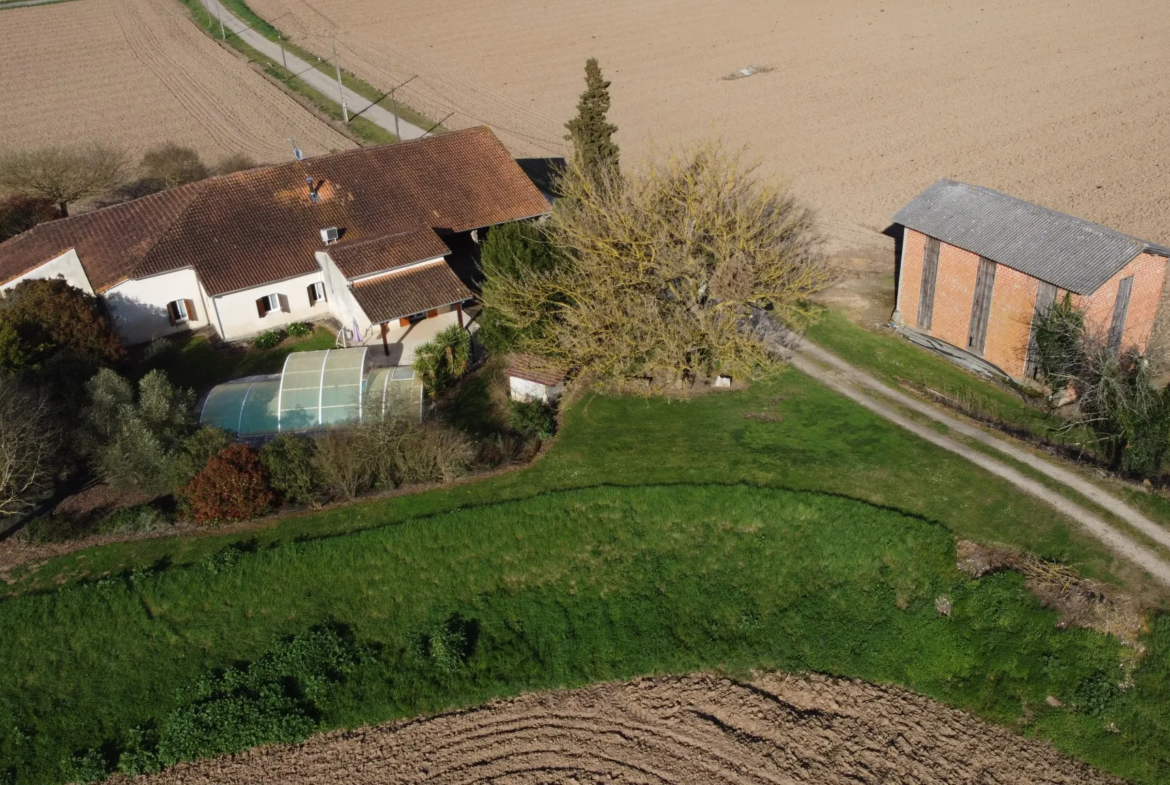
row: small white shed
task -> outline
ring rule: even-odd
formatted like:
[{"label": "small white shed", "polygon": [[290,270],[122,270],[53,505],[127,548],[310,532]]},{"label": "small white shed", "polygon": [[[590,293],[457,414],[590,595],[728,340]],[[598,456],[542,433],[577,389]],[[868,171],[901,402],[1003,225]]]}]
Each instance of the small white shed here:
[{"label": "small white shed", "polygon": [[539,401],[552,404],[564,393],[565,384],[564,380],[565,372],[548,361],[531,355],[514,356],[505,373],[509,380],[510,398],[520,401]]}]

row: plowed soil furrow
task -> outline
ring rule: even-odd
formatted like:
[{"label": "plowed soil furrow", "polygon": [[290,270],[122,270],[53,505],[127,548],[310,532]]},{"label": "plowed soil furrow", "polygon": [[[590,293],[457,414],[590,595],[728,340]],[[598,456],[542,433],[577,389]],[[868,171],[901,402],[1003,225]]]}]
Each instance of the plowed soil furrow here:
[{"label": "plowed soil furrow", "polygon": [[49,144],[72,144],[81,139],[121,143],[135,157],[152,146],[171,141],[193,147],[210,162],[228,154],[242,152],[264,163],[291,159],[291,137],[310,155],[351,148],[353,143],[321,121],[192,24],[183,7],[172,0],[89,0],[4,11],[3,20],[8,36],[0,85],[0,102],[10,110],[0,114],[0,147],[27,149]]},{"label": "plowed soil furrow", "polygon": [[[1170,243],[1170,191],[1159,186],[1170,167],[1170,53],[1163,40],[1170,23],[1170,5],[1160,0],[983,0],[978,3],[939,3],[932,0],[728,0],[719,3],[696,0],[442,0],[389,7],[381,0],[250,0],[254,10],[321,55],[337,40],[344,64],[374,84],[388,86],[418,73],[400,97],[438,118],[453,110],[452,128],[487,121],[518,154],[547,155],[560,141],[581,89],[584,60],[595,55],[612,81],[613,112],[624,159],[633,162],[655,146],[718,134],[733,146],[747,144],[771,173],[787,178],[819,211],[838,243],[874,242],[895,211],[928,184],[945,175],[992,187],[1162,243]],[[769,69],[748,78],[726,79],[749,64]]]},{"label": "plowed soil furrow", "polygon": [[679,784],[740,783],[769,785],[887,783],[1119,785],[1120,781],[1060,754],[1045,743],[1029,740],[905,690],[817,676],[765,675],[748,685],[712,676],[700,675],[599,685],[581,690],[531,694],[477,708],[359,730],[322,735],[295,746],[262,748],[234,756],[189,764],[138,780],[145,785],[341,784],[426,783],[433,785],[560,783],[664,783]]}]

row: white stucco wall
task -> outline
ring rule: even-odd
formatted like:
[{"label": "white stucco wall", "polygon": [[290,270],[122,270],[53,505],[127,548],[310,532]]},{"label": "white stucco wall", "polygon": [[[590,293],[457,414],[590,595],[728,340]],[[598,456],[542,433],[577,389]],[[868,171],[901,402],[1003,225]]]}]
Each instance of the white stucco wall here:
[{"label": "white stucco wall", "polygon": [[[323,274],[319,271],[285,280],[210,298],[216,317],[215,322],[222,327],[221,337],[229,341],[240,340],[274,328],[297,322],[317,319],[331,314],[330,302],[320,302],[310,307],[308,296],[308,285],[323,281]],[[290,312],[270,311],[264,318],[258,315],[256,300],[267,294],[277,294],[287,296]]]},{"label": "white stucco wall", "polygon": [[335,318],[347,329],[352,330],[356,323],[359,330],[359,340],[361,335],[367,335],[371,322],[353,297],[346,278],[338,269],[330,256],[325,252],[316,252],[316,258],[321,267],[330,309]]},{"label": "white stucco wall", "polygon": [[564,392],[564,382],[559,383],[555,386],[549,386],[510,375],[510,397],[519,401],[528,401],[537,400],[546,403],[554,402]]},{"label": "white stucco wall", "polygon": [[[208,313],[195,271],[189,268],[140,279],[125,281],[103,292],[101,296],[105,302],[115,328],[124,345],[132,345],[147,342],[157,337],[209,326]],[[166,304],[179,299],[190,300],[194,305],[194,319],[187,323],[171,324]]]},{"label": "white stucco wall", "polygon": [[93,295],[94,291],[77,255],[75,249],[71,249],[65,253],[46,262],[24,274],[3,285],[2,290],[7,291],[22,281],[29,279],[47,279],[61,276],[71,285],[87,293]]}]

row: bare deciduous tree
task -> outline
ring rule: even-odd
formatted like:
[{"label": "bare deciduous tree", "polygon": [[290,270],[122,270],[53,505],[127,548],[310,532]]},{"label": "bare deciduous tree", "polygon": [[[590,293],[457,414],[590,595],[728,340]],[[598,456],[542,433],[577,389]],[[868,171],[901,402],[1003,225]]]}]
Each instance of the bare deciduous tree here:
[{"label": "bare deciduous tree", "polygon": [[170,142],[152,148],[144,154],[140,166],[143,177],[147,180],[157,182],[162,188],[167,189],[205,179],[210,176],[211,171],[202,161],[194,149]]},{"label": "bare deciduous tree", "polygon": [[0,190],[10,193],[50,199],[59,206],[62,216],[67,215],[68,204],[109,193],[125,182],[127,171],[127,159],[125,153],[119,148],[99,143],[78,147],[47,147],[27,152],[11,152],[0,154]]},{"label": "bare deciduous tree", "polygon": [[63,437],[57,414],[47,397],[25,387],[12,376],[0,376],[0,516],[8,517],[28,510],[52,487]]},{"label": "bare deciduous tree", "polygon": [[484,286],[484,304],[511,328],[525,336],[526,350],[563,360],[578,372],[613,378],[647,377],[659,388],[685,379],[722,373],[751,377],[775,364],[753,333],[740,329],[753,308],[768,308],[791,322],[809,314],[804,298],[830,283],[833,275],[820,250],[821,242],[812,214],[787,191],[760,178],[741,153],[727,154],[718,143],[709,143],[650,162],[642,171],[626,178],[611,169],[602,176],[587,176],[576,161],[570,162],[559,183],[560,197],[545,230],[550,240],[564,251],[565,260],[551,270],[519,269]]}]

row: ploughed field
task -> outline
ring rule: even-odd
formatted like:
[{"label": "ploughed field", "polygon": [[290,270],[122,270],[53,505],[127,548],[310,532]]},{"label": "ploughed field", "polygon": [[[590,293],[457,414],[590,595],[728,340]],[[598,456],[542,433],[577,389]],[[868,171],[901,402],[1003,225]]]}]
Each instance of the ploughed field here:
[{"label": "ploughed field", "polygon": [[[976,3],[939,3],[932,0],[725,0],[476,0],[448,0],[388,6],[381,0],[251,0],[252,9],[319,55],[328,55],[335,37],[344,66],[384,90],[417,74],[398,96],[417,108],[454,127],[488,122],[516,153],[546,155],[564,152],[562,123],[573,113],[586,57],[597,56],[612,84],[612,115],[626,159],[640,158],[650,147],[717,133],[734,145],[748,144],[770,172],[787,177],[822,214],[835,239],[846,246],[873,242],[897,208],[938,177],[953,177],[1004,191],[1156,241],[1170,242],[1170,192],[1159,186],[1170,169],[1170,113],[1163,111],[1170,59],[1160,35],[1170,24],[1170,5],[1160,0],[987,0]],[[747,65],[771,70],[746,78],[724,79]]]},{"label": "ploughed field", "polygon": [[1122,782],[1061,755],[1046,744],[1031,741],[910,692],[853,681],[768,674],[747,683],[706,675],[605,684],[573,691],[531,694],[471,710],[315,737],[300,745],[262,748],[229,758],[202,761],[141,780],[143,785],[218,783],[222,785],[379,785],[390,782],[463,785],[473,783],[664,783],[687,785],[802,783],[853,785],[858,782],[939,783],[997,782],[1006,785],[1103,785]]},{"label": "ploughed field", "polygon": [[317,118],[198,29],[183,6],[173,0],[86,0],[0,11],[0,26],[6,33],[0,84],[0,149],[24,149],[97,140],[122,145],[136,157],[153,145],[171,141],[195,148],[209,164],[226,155],[241,152],[262,163],[292,160],[292,147],[285,137],[295,138],[308,155],[353,148],[355,144]]}]

